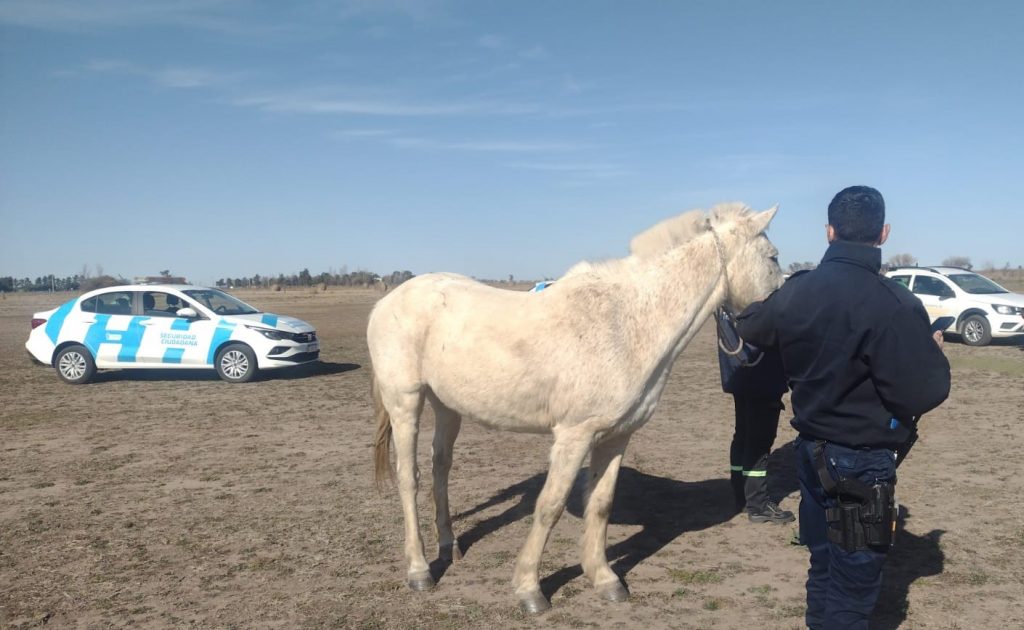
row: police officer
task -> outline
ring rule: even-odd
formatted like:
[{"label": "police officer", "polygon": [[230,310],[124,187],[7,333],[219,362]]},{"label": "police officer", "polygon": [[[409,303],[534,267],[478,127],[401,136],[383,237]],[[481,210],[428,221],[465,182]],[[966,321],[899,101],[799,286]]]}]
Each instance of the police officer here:
[{"label": "police officer", "polygon": [[764,347],[779,347],[792,391],[798,472],[801,491],[799,535],[811,554],[808,574],[806,624],[812,629],[866,628],[880,591],[882,566],[892,540],[896,509],[893,498],[896,454],[916,431],[916,419],[946,399],[950,385],[949,365],[941,349],[941,336],[930,333],[928,317],[920,301],[901,285],[880,275],[881,245],[888,237],[890,226],[885,223],[883,198],[877,190],[861,185],[840,190],[828,207],[827,250],[817,269],[795,275],[767,299],[752,305],[738,317],[738,331],[743,338]]},{"label": "police officer", "polygon": [[735,329],[734,317],[723,307],[716,313],[719,344],[718,352],[723,392],[732,394],[734,400],[735,418],[734,432],[730,446],[730,474],[734,500],[738,511],[745,507],[750,521],[756,523],[786,523],[795,520],[792,512],[781,509],[768,494],[767,466],[770,450],[776,437],[780,413],[784,407],[781,398],[788,388],[780,356],[775,349],[762,350],[740,338]]}]

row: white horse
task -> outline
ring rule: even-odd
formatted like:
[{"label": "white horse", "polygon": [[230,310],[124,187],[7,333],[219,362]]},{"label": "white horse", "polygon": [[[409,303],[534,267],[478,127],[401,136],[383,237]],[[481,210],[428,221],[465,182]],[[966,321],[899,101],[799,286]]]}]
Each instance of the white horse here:
[{"label": "white horse", "polygon": [[375,453],[377,482],[391,474],[389,447],[394,440],[398,487],[404,514],[407,584],[415,591],[434,587],[419,529],[416,500],[419,474],[415,457],[419,417],[426,398],[436,414],[432,459],[436,533],[442,559],[459,560],[462,556],[452,528],[447,489],[453,447],[464,416],[501,430],[554,434],[548,476],[536,503],[532,528],[514,566],[513,588],[524,610],[537,613],[551,606],[540,590],[538,570],[544,546],[565,505],[572,484],[588,453],[590,457],[581,566],[600,596],[613,601],[627,600],[629,594],[606,560],[607,525],[622,455],[633,432],[650,420],[675,360],[712,312],[725,302],[737,311],[778,287],[782,280],[776,250],[764,234],[777,208],[755,214],[742,204],[724,204],[706,214],[696,210],[662,222],[633,239],[628,257],[593,264],[580,263],[546,291],[532,294],[489,287],[461,275],[439,273],[417,276],[380,300],[370,315],[367,337],[373,368],[373,392],[378,423]]}]

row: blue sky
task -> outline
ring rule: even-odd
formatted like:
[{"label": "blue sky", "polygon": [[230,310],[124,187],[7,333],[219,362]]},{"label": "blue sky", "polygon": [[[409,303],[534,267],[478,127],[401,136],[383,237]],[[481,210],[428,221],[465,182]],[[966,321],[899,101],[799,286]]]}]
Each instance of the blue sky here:
[{"label": "blue sky", "polygon": [[453,271],[484,278],[556,278],[577,260],[623,256],[631,236],[666,216],[723,201],[743,201],[758,209],[781,204],[770,232],[784,263],[819,259],[824,249],[825,209],[833,194],[846,185],[867,184],[882,190],[894,232],[882,256],[908,252],[927,265],[956,254],[996,266],[1024,264],[1024,211],[1019,193],[1024,164],[1024,2],[529,2],[374,0],[283,2],[236,0],[0,0],[0,276],[72,275],[85,265],[130,278],[169,269],[204,284],[225,276],[352,270]]}]

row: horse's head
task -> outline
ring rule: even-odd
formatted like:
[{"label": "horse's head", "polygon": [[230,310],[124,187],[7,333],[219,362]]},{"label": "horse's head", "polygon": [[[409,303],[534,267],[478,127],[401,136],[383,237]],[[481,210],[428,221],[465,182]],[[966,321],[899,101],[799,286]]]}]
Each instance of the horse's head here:
[{"label": "horse's head", "polygon": [[777,260],[778,251],[765,235],[768,226],[777,211],[777,206],[762,212],[754,212],[740,204],[727,204],[714,207],[709,216],[710,226],[716,238],[716,244],[725,263],[727,291],[726,305],[738,312],[754,301],[762,299],[780,286],[783,280],[783,275]]}]

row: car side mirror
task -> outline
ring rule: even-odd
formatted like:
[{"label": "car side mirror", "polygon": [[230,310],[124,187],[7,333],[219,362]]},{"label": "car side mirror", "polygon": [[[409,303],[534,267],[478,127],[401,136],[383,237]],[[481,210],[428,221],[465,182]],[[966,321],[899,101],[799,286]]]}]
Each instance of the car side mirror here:
[{"label": "car side mirror", "polygon": [[940,302],[955,297],[954,295],[950,294],[944,294],[939,297]]},{"label": "car side mirror", "polygon": [[180,309],[176,312],[176,316],[181,318],[194,319],[198,317],[198,313],[192,308],[188,307],[185,307]]}]

